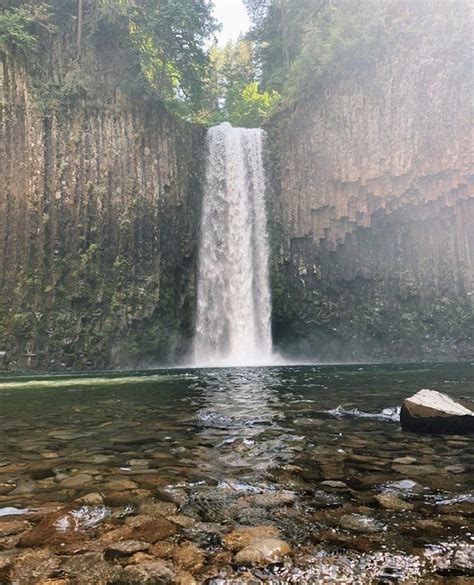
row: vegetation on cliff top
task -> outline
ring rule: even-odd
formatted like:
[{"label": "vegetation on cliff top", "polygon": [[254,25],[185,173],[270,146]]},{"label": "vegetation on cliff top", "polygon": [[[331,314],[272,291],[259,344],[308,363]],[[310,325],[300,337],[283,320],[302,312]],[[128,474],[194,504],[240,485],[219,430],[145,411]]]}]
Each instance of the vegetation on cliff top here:
[{"label": "vegetation on cliff top", "polygon": [[253,18],[254,28],[246,38],[222,48],[210,43],[219,27],[212,14],[212,2],[207,0],[66,0],[3,0],[0,18],[0,50],[25,57],[41,101],[50,105],[69,97],[91,98],[103,96],[106,82],[130,94],[159,100],[178,116],[211,125],[227,120],[235,125],[258,126],[273,110],[281,98],[297,98],[314,89],[321,77],[340,68],[376,58],[384,30],[384,9],[378,0],[345,2],[325,0],[247,0],[246,4]]},{"label": "vegetation on cliff top", "polygon": [[[38,2],[31,0],[4,0],[0,17],[0,51],[25,55],[30,72],[39,86],[43,85],[43,94],[51,93],[51,79],[58,79],[71,90],[74,85],[83,94],[93,94],[103,82],[102,75],[119,82],[120,89],[157,98],[177,114],[188,118],[200,107],[205,79],[210,65],[209,55],[203,46],[219,27],[212,15],[212,3],[208,0],[99,0],[92,2],[85,0],[61,0]],[[98,68],[97,57],[102,58],[102,66]],[[62,58],[54,60],[59,52]],[[52,66],[55,70],[53,75],[49,70]]]}]

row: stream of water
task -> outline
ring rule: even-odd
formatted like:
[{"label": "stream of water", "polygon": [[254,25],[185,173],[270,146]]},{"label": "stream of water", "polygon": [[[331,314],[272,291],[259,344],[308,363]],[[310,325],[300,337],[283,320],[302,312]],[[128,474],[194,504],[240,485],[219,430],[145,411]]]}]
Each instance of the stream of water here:
[{"label": "stream of water", "polygon": [[264,132],[259,129],[233,128],[228,122],[209,129],[207,136],[208,151],[203,201],[200,242],[198,281],[197,320],[195,338],[195,357],[197,365],[267,365],[272,363],[271,314],[271,304],[268,263],[269,251],[265,205],[265,181],[263,159]]}]

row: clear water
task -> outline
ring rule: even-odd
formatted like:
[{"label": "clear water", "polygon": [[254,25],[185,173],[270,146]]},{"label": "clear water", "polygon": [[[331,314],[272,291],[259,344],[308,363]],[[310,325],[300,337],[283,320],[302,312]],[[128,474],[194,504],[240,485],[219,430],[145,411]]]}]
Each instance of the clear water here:
[{"label": "clear water", "polygon": [[272,346],[270,319],[271,315],[271,304],[269,278],[269,250],[265,201],[265,177],[263,159],[264,131],[259,129],[233,128],[228,122],[208,129],[207,140],[208,150],[202,209],[197,295],[197,313],[195,339],[195,358],[198,365],[214,364],[231,365],[267,365],[272,362],[271,350]]},{"label": "clear water", "polygon": [[[130,479],[133,483],[119,490],[130,500],[129,514],[134,514],[140,498],[162,498],[164,493],[178,494],[178,512],[204,524],[186,536],[206,551],[206,563],[195,576],[198,581],[217,577],[232,580],[245,570],[219,560],[222,547],[217,527],[211,535],[205,525],[221,526],[223,533],[237,526],[276,525],[294,550],[288,562],[250,572],[256,579],[278,582],[432,582],[450,575],[470,575],[474,569],[472,517],[474,510],[473,437],[421,436],[400,431],[396,410],[404,398],[425,387],[460,396],[474,398],[472,364],[443,364],[426,366],[329,366],[199,369],[22,378],[0,378],[0,522],[34,511],[33,524],[45,511],[64,506],[78,507],[76,499],[96,491],[104,496],[106,509],[87,510],[87,521],[82,526],[85,540],[94,541],[109,527],[105,518],[116,511],[117,482]],[[410,505],[410,512],[383,508],[376,498],[391,494]],[[0,551],[17,551],[15,539],[0,536]],[[64,481],[82,473],[90,478],[78,487]]]}]

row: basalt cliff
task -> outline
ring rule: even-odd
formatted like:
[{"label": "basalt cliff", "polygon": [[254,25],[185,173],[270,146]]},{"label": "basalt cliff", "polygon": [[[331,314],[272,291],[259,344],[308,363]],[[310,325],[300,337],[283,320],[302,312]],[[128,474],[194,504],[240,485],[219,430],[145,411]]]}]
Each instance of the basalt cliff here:
[{"label": "basalt cliff", "polygon": [[[13,370],[28,367],[53,369],[120,366],[171,361],[186,353],[194,311],[194,261],[199,213],[198,154],[205,131],[177,120],[163,108],[102,85],[100,98],[86,99],[76,95],[58,104],[40,103],[22,60],[3,55],[0,68],[0,349]],[[102,71],[106,78],[111,82],[111,73]]]},{"label": "basalt cliff", "polygon": [[275,339],[296,355],[329,360],[455,358],[474,355],[473,295],[474,291],[474,171],[472,121],[472,70],[471,49],[472,13],[463,2],[446,3],[430,14],[397,14],[398,19],[410,18],[413,28],[404,25],[391,42],[390,49],[372,64],[329,77],[310,98],[277,115],[268,128],[271,138],[273,167],[272,218],[274,249],[273,284]]}]

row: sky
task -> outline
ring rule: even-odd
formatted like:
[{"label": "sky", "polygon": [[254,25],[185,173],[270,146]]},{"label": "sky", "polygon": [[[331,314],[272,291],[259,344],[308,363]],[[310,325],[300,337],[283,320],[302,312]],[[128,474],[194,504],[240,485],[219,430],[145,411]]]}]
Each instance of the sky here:
[{"label": "sky", "polygon": [[224,45],[230,40],[236,40],[240,33],[244,33],[250,28],[250,21],[244,6],[242,0],[214,0],[215,9],[214,12],[215,17],[223,24],[223,30],[217,35],[219,44]]}]

